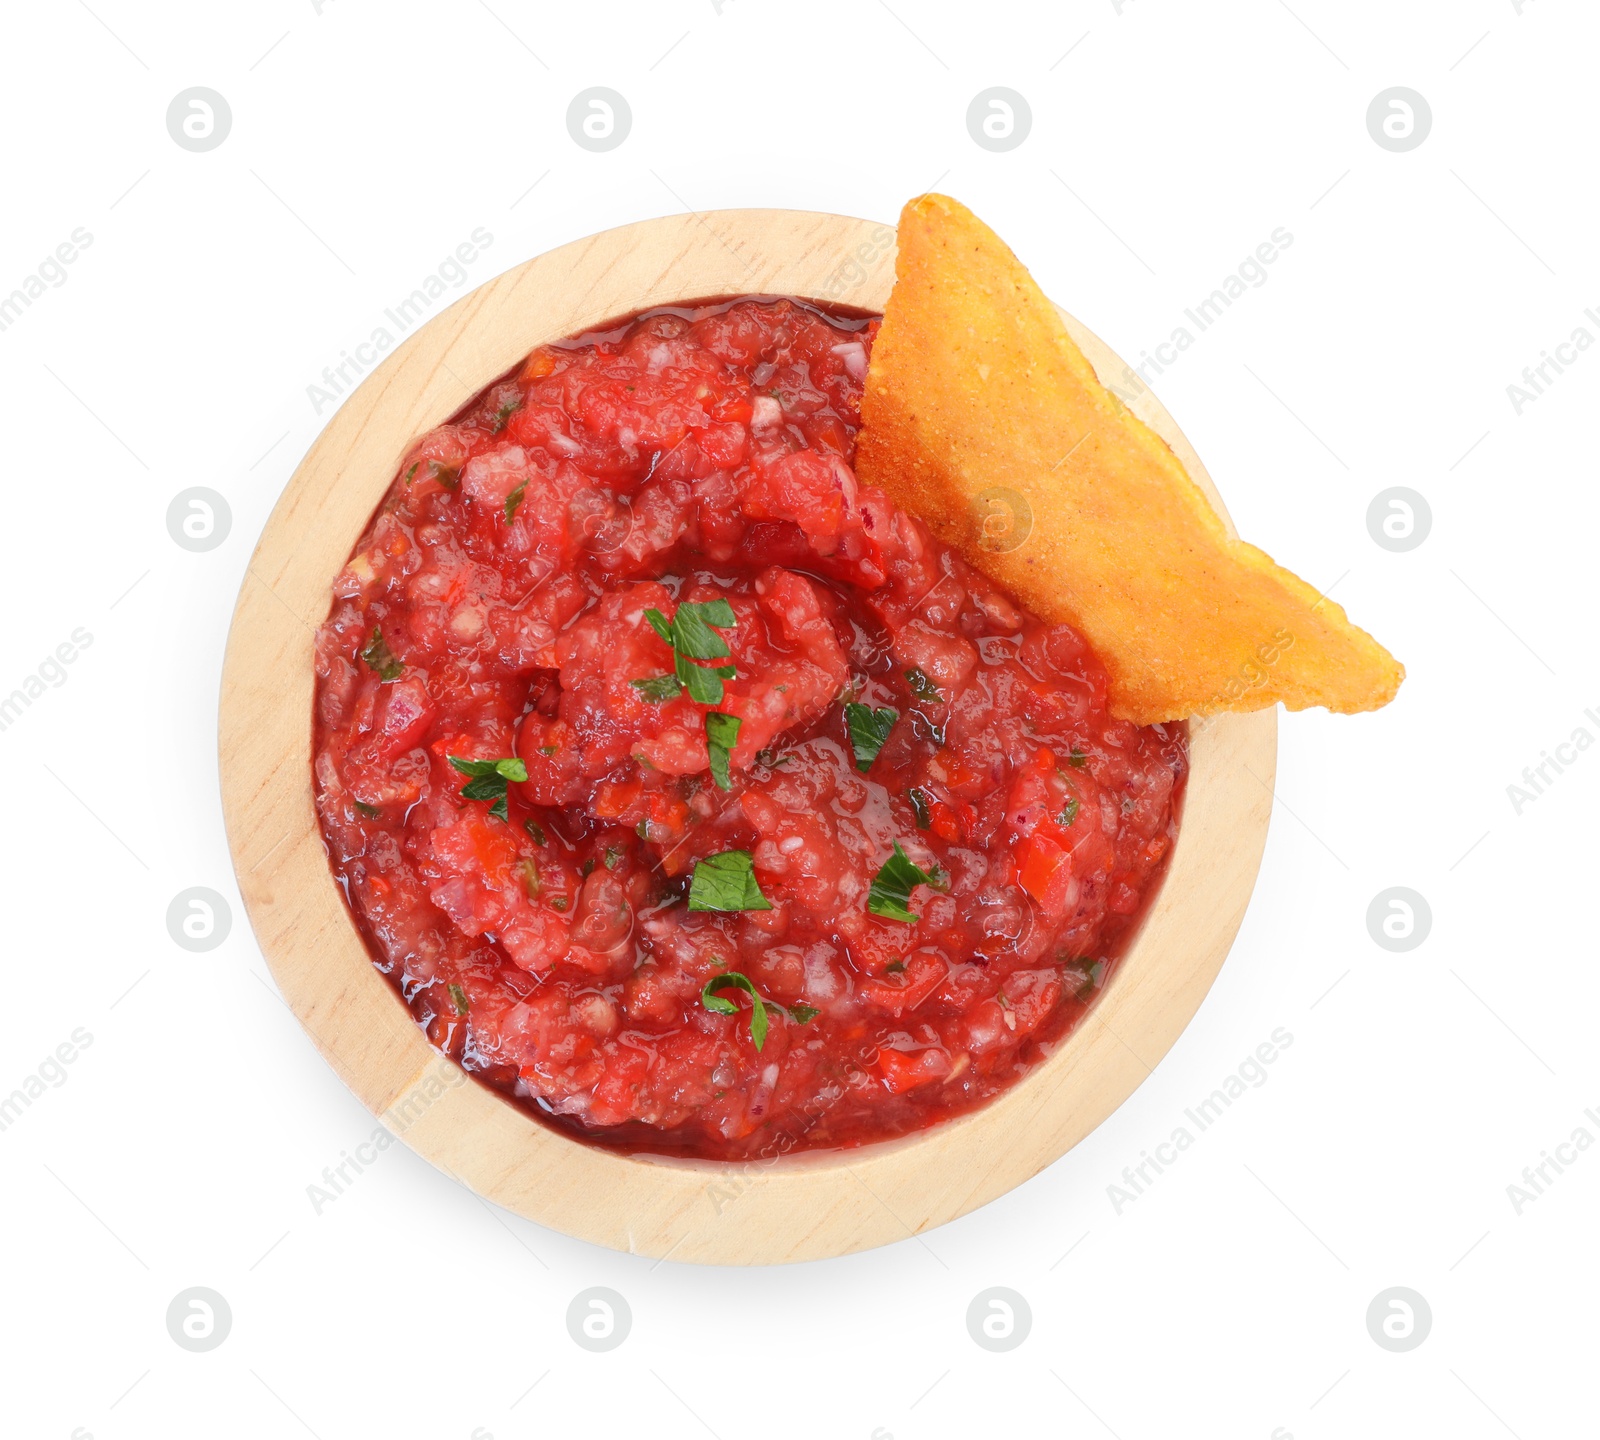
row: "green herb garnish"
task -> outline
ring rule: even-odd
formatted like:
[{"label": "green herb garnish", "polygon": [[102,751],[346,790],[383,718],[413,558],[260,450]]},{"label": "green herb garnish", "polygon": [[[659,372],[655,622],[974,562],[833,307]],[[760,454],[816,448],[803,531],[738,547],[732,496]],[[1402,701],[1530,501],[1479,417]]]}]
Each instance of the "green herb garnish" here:
[{"label": "green herb garnish", "polygon": [[416,472],[419,467],[420,462],[414,462],[407,471],[405,477],[405,483],[409,485],[413,480]]},{"label": "green herb garnish", "polygon": [[743,722],[737,717],[716,711],[708,711],[705,716],[705,723],[710,769],[713,779],[718,787],[726,791],[731,789],[730,757]]},{"label": "green herb garnish", "polygon": [[877,709],[848,701],[844,707],[848,731],[854,754],[856,767],[859,772],[866,773],[881,750],[899,716],[895,709],[887,707]]},{"label": "green herb garnish", "polygon": [[708,602],[682,602],[670,622],[657,608],[644,611],[647,622],[674,651],[674,676],[696,703],[714,705],[722,703],[724,689],[721,681],[734,677],[737,670],[731,665],[709,667],[696,662],[728,658],[731,653],[725,641],[712,627],[727,629],[736,626],[736,617],[728,602],[721,598]]},{"label": "green herb garnish", "polygon": [[513,757],[483,760],[470,760],[451,755],[447,757],[450,764],[459,772],[470,777],[468,784],[459,792],[462,798],[472,800],[488,799],[493,801],[489,813],[502,821],[508,820],[507,795],[508,781],[523,782],[527,779],[526,766],[520,758]]},{"label": "green herb garnish", "polygon": [[754,875],[751,852],[745,850],[730,850],[698,861],[693,872],[688,900],[688,910],[730,912],[750,910],[769,910],[773,908],[761,891]]},{"label": "green herb garnish", "polygon": [[507,401],[501,405],[496,413],[492,433],[498,433],[504,428],[511,415],[521,408],[522,400],[518,398]]},{"label": "green herb garnish", "polygon": [[374,627],[367,644],[359,653],[359,658],[386,683],[398,678],[404,669],[404,664],[392,651],[382,635],[381,627]]},{"label": "green herb garnish", "polygon": [[931,679],[918,666],[904,671],[905,678],[912,692],[917,698],[926,702],[938,703],[942,701],[941,692]]},{"label": "green herb garnish", "polygon": [[509,526],[513,521],[514,517],[524,498],[528,481],[525,479],[508,494],[504,506],[505,523]]},{"label": "green herb garnish", "polygon": [[1063,829],[1068,828],[1075,822],[1080,809],[1080,801],[1076,798],[1071,798],[1058,817],[1058,823]]},{"label": "green herb garnish", "polygon": [[735,1001],[721,997],[719,991],[730,988],[742,989],[751,998],[750,1033],[753,1044],[759,1052],[764,1046],[769,1026],[766,1004],[752,982],[742,973],[729,971],[714,977],[702,988],[701,1002],[706,1009],[720,1014],[736,1014],[738,1008]]},{"label": "green herb garnish", "polygon": [[1077,746],[1073,744],[1067,763],[1075,768],[1085,768],[1087,761],[1086,752]]},{"label": "green herb garnish", "polygon": [[459,489],[459,467],[442,466],[438,461],[430,461],[431,478],[436,479],[441,486],[448,491],[455,491]]},{"label": "green herb garnish", "polygon": [[612,846],[607,846],[603,853],[602,860],[607,870],[614,870],[623,857],[624,853],[622,847]]},{"label": "green herb garnish", "polygon": [[870,886],[867,907],[872,914],[906,923],[916,923],[920,917],[908,910],[912,890],[918,885],[935,885],[936,877],[925,872],[907,857],[896,840],[891,858],[881,867]]},{"label": "green herb garnish", "polygon": [[523,827],[537,845],[542,847],[547,844],[547,836],[542,826],[531,818],[524,820]]},{"label": "green herb garnish", "polygon": [[914,812],[916,827],[925,832],[931,828],[931,812],[925,792],[918,788],[913,788],[905,792]]},{"label": "green herb garnish", "polygon": [[769,1030],[768,1009],[775,1009],[785,1013],[798,1024],[807,1024],[821,1012],[817,1008],[803,1003],[786,1007],[762,996],[748,977],[739,972],[729,971],[712,977],[703,988],[701,999],[703,1006],[714,1013],[736,1015],[738,1008],[736,1002],[721,996],[719,992],[731,988],[742,990],[751,998],[750,1034],[756,1050],[762,1050]]},{"label": "green herb garnish", "polygon": [[645,700],[655,703],[662,703],[677,697],[682,692],[683,686],[674,674],[662,674],[630,681],[630,685],[637,689]]},{"label": "green herb garnish", "polygon": [[448,987],[453,1004],[458,1014],[464,1016],[469,1012],[469,1003],[467,995],[463,987],[455,983],[451,983]]},{"label": "green herb garnish", "polygon": [[359,814],[368,819],[378,818],[381,814],[380,808],[356,799],[352,803]]}]

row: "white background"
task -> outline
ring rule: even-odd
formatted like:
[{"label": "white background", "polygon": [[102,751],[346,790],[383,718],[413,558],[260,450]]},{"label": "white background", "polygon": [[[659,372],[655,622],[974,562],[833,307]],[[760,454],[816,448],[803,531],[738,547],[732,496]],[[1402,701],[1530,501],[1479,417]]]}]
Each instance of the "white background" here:
[{"label": "white background", "polygon": [[[7,9],[0,108],[6,141],[0,296],[81,226],[93,243],[0,337],[7,507],[0,695],[82,626],[93,643],[1,736],[9,929],[0,1095],[82,1026],[93,1044],[2,1134],[4,1432],[33,1437],[529,1437],[537,1435],[964,1437],[1005,1426],[1073,1438],[1592,1435],[1600,1147],[1586,1151],[1518,1215],[1506,1187],[1580,1125],[1600,1140],[1593,819],[1600,755],[1590,750],[1517,815],[1506,788],[1600,709],[1593,617],[1596,353],[1586,353],[1518,416],[1505,389],[1600,306],[1594,169],[1600,17],[1574,0],[1230,0],[1059,0],[1051,5],[667,0],[649,4],[264,0],[245,5],[98,0]],[[1369,717],[1283,716],[1279,794],[1258,891],[1223,976],[1177,1046],[1111,1121],[1036,1180],[964,1221],[870,1254],[779,1270],[694,1268],[603,1252],[492,1209],[397,1144],[319,1216],[306,1189],[374,1128],[277,999],[237,899],[218,802],[214,711],[228,619],[256,534],[320,425],[306,388],[479,225],[494,236],[467,285],[574,237],[659,213],[761,204],[893,218],[906,198],[935,185],[969,203],[1010,241],[1049,292],[1130,358],[1156,343],[1278,226],[1294,245],[1156,384],[1219,483],[1243,533],[1338,599],[1409,667],[1398,703]],[[1107,1189],[1278,1026],[1295,1038],[1268,1075],[1120,1215]],[[230,938],[201,955],[168,939],[167,904],[190,885],[222,891],[234,911]],[[621,91],[634,114],[626,143],[595,155],[568,137],[566,105],[592,84]],[[619,1349],[592,1355],[568,1338],[566,1305],[593,1284],[626,1296],[633,1330]],[[168,502],[196,484],[225,494],[234,518],[225,544],[192,554],[168,538]],[[973,95],[1001,84],[1029,99],[1032,133],[1007,154],[979,148],[964,122]],[[995,1284],[1027,1297],[1033,1329],[1018,1349],[990,1354],[968,1337],[967,1304]],[[167,1304],[197,1284],[225,1295],[234,1319],[220,1348],[191,1354],[168,1337]],[[1395,884],[1424,894],[1434,919],[1422,946],[1390,954],[1368,936],[1368,902]],[[1379,148],[1364,121],[1372,97],[1401,84],[1428,98],[1432,133],[1407,154]],[[1391,554],[1368,535],[1367,505],[1393,484],[1427,496],[1433,528],[1419,548]],[[1397,1284],[1426,1296],[1433,1327],[1418,1349],[1390,1354],[1367,1333],[1368,1302]],[[172,97],[201,84],[228,98],[232,132],[207,154],[179,148],[164,121]]]}]

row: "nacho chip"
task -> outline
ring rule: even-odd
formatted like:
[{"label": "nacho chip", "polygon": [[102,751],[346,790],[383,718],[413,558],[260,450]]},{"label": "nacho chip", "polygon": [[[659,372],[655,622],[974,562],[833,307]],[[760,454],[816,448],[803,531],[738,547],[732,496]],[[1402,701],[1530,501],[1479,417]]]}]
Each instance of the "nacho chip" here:
[{"label": "nacho chip", "polygon": [[1086,637],[1109,672],[1112,713],[1141,724],[1228,711],[1319,706],[1346,713],[1378,708],[1393,698],[1405,671],[1337,606],[1255,547],[1235,539],[1169,447],[1105,388],[1034,280],[1002,241],[964,207],[945,196],[925,195],[907,205],[900,219],[895,283],[870,357],[856,469],[1045,620],[1069,623]]}]

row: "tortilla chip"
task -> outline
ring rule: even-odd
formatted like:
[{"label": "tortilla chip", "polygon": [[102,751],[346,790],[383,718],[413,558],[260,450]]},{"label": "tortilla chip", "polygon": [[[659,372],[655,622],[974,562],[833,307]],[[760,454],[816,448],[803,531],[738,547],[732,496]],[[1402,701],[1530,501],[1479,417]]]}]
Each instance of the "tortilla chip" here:
[{"label": "tortilla chip", "polygon": [[1033,279],[1001,240],[962,205],[944,196],[925,195],[907,205],[900,219],[895,284],[871,352],[856,469],[1044,620],[1069,623],[1086,637],[1109,672],[1111,712],[1140,724],[1283,704],[1292,709],[1320,706],[1346,713],[1378,708],[1393,698],[1405,671],[1337,606],[1255,547],[1235,539],[1169,447],[1104,387]]}]

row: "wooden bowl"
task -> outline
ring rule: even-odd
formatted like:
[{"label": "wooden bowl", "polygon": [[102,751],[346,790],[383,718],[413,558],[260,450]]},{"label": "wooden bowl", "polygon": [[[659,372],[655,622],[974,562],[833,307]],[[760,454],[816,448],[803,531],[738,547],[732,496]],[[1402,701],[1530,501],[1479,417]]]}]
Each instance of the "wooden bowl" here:
[{"label": "wooden bowl", "polygon": [[[780,1263],[849,1253],[926,1231],[998,1197],[1062,1155],[1121,1105],[1177,1039],[1221,968],[1253,889],[1268,825],[1277,744],[1275,711],[1192,722],[1188,791],[1170,868],[1141,929],[1096,1005],[1049,1059],[988,1107],[916,1135],[852,1150],[731,1164],[618,1154],[550,1130],[435,1051],[370,958],[331,876],[314,811],[312,785],[313,632],[330,611],[330,587],[393,477],[406,447],[539,344],[583,332],[643,308],[750,293],[786,295],[881,311],[893,282],[894,231],[887,225],[818,213],[751,210],[664,218],[615,229],[533,259],[468,294],[398,346],[337,412],[300,466],[268,521],[241,590],[227,647],[220,704],[220,758],[225,816],[238,883],[259,942],[289,1006],[355,1095],[414,1150],[488,1199],[545,1226],[622,1251],[703,1263]],[[1132,407],[1167,440],[1218,508],[1222,505],[1199,459],[1165,410],[1146,392]],[[1122,361],[1068,316],[1070,331],[1101,375],[1121,375]]]}]

